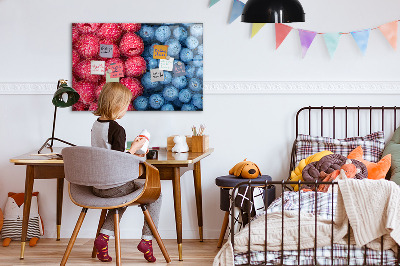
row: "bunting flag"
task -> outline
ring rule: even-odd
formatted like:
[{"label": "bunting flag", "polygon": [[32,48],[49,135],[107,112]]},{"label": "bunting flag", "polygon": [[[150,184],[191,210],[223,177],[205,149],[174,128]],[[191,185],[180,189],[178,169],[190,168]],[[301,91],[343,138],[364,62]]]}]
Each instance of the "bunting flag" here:
[{"label": "bunting flag", "polygon": [[251,38],[253,38],[266,23],[252,23],[252,31]]},{"label": "bunting flag", "polygon": [[334,52],[336,51],[339,41],[340,38],[342,34],[338,33],[325,33],[327,34],[323,34],[324,39],[329,53],[331,58],[333,58]]},{"label": "bunting flag", "polygon": [[392,21],[394,22],[387,23],[378,27],[380,31],[381,31],[388,41],[395,51],[397,47],[397,37],[398,25],[398,21]]},{"label": "bunting flag", "polygon": [[299,32],[300,40],[302,48],[302,58],[304,58],[307,52],[315,37],[317,33],[318,32],[309,31],[300,29],[298,30]]},{"label": "bunting flag", "polygon": [[215,4],[221,0],[210,0],[209,8],[210,7],[211,7]]},{"label": "bunting flag", "polygon": [[278,48],[290,32],[292,29],[293,28],[284,24],[279,23],[275,23],[276,41],[276,49],[278,49]]},{"label": "bunting flag", "polygon": [[351,32],[352,35],[357,44],[363,55],[365,55],[366,49],[367,49],[370,32],[370,29],[365,29],[367,30],[357,31]]},{"label": "bunting flag", "polygon": [[245,5],[244,3],[238,0],[233,0],[233,2],[231,14],[229,21],[229,23],[231,23],[239,17],[242,13],[243,9]]}]

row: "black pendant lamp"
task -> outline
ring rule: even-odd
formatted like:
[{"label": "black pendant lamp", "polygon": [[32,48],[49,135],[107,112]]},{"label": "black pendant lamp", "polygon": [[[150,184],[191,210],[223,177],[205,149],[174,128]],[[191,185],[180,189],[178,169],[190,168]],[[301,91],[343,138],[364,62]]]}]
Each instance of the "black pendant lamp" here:
[{"label": "black pendant lamp", "polygon": [[301,4],[298,0],[248,0],[244,7],[241,21],[249,23],[282,23],[301,22],[305,22],[305,16],[303,8]]}]

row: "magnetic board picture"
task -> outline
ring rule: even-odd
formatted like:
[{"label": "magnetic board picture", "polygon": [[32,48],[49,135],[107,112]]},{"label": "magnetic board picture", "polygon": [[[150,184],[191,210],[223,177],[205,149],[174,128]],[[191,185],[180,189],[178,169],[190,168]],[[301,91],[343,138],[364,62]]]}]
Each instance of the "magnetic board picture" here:
[{"label": "magnetic board picture", "polygon": [[132,102],[128,110],[133,111],[203,111],[203,23],[87,23],[72,23],[72,86],[81,96],[79,101],[71,109],[75,111],[93,111],[97,109],[97,100],[103,86],[107,82],[119,82],[129,88],[133,95]]}]

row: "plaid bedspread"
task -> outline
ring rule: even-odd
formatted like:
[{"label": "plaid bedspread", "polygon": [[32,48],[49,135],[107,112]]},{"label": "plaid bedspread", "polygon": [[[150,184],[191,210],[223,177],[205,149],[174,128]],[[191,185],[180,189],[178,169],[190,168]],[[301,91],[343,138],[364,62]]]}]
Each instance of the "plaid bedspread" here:
[{"label": "plaid bedspread", "polygon": [[[300,212],[306,212],[315,214],[327,219],[332,219],[332,207],[335,215],[336,201],[336,194],[317,192],[317,197],[315,197],[315,192],[294,192],[290,191],[284,193],[283,197],[277,198],[269,207],[266,214],[275,212],[282,211],[282,202],[284,210],[297,210],[300,208]],[[349,257],[348,245],[333,244],[333,263],[332,260],[332,247],[328,246],[316,249],[316,255],[317,265],[381,265],[381,252],[362,247],[358,247],[354,245],[350,245],[350,255]],[[298,258],[300,258],[300,265],[314,265],[314,249],[305,249],[300,251],[299,257],[297,250],[287,251],[283,251],[283,265],[298,265]],[[263,252],[250,252],[250,265],[256,265],[260,264],[265,265],[265,254],[267,258],[266,265],[281,265],[281,251],[267,251],[267,253]],[[396,259],[394,252],[391,250],[385,250],[383,253],[383,265],[395,265]],[[248,253],[242,253],[240,254],[235,254],[235,265],[248,265]],[[253,217],[256,219],[261,215],[265,215],[265,213]]]}]

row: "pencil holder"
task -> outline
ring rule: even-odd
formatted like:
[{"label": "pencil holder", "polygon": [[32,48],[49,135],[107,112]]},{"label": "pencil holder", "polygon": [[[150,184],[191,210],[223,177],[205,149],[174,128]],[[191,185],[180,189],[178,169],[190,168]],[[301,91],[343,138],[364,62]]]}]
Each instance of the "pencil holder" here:
[{"label": "pencil holder", "polygon": [[200,136],[192,136],[191,147],[191,151],[194,152],[204,152],[208,150],[209,148],[209,136],[207,135],[204,135]]}]

